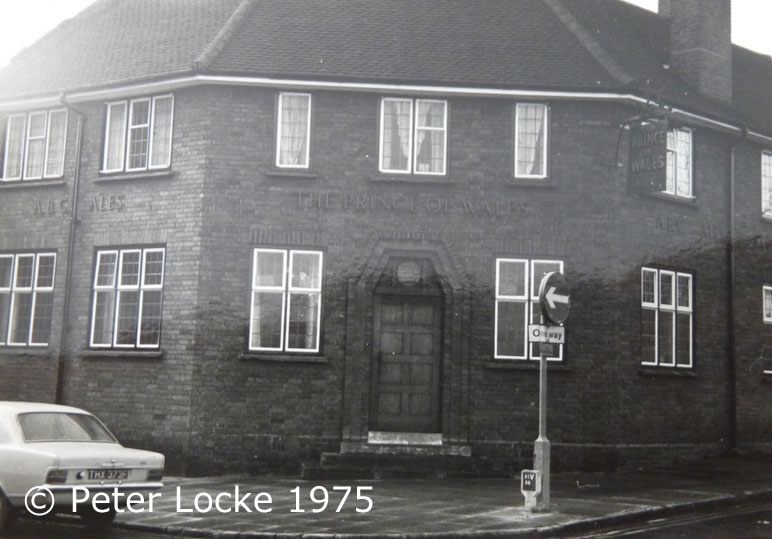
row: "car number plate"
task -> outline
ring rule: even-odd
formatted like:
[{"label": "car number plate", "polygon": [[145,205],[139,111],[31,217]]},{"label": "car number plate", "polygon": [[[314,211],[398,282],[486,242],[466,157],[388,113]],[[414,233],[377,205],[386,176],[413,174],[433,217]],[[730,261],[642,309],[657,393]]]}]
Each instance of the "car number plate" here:
[{"label": "car number plate", "polygon": [[88,471],[88,479],[93,480],[123,480],[128,478],[128,469],[93,469]]}]

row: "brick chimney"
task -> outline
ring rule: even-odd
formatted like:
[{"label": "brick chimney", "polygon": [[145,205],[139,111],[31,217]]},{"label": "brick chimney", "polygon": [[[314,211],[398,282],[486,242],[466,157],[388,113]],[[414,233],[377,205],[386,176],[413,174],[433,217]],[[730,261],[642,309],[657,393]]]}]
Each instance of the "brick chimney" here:
[{"label": "brick chimney", "polygon": [[731,0],[659,0],[659,15],[670,20],[670,67],[705,95],[728,102],[732,101],[732,54],[731,31]]}]

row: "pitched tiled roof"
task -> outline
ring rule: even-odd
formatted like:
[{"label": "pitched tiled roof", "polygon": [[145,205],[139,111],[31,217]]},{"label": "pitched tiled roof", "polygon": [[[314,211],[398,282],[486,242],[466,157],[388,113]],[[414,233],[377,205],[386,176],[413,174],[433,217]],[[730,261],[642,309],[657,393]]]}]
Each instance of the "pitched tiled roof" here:
[{"label": "pitched tiled roof", "polygon": [[226,23],[240,0],[99,0],[74,18],[63,22],[38,41],[18,54],[6,68],[0,70],[0,99],[16,96],[45,95],[71,89],[116,84],[128,81],[164,76],[170,73],[191,70],[194,62]]},{"label": "pitched tiled roof", "polygon": [[655,14],[617,0],[100,0],[18,55],[11,65],[0,71],[0,101],[77,89],[118,86],[131,82],[193,72],[312,80],[372,82],[495,88],[582,91],[628,91],[730,122],[745,122],[772,135],[771,98],[772,58],[734,47],[734,108],[700,94],[668,67],[668,22]]},{"label": "pitched tiled roof", "polygon": [[530,0],[258,0],[248,18],[211,66],[214,71],[319,79],[402,82],[406,83],[531,88],[594,88],[619,84],[608,71],[591,56],[544,2]]}]

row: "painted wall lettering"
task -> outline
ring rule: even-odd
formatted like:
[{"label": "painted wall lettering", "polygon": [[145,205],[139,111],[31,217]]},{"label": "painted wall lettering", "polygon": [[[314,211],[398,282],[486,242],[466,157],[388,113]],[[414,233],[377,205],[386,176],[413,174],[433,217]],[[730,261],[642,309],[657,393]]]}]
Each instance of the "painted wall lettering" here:
[{"label": "painted wall lettering", "polygon": [[99,195],[92,197],[89,209],[90,212],[98,212],[121,211],[124,207],[123,195]]}]

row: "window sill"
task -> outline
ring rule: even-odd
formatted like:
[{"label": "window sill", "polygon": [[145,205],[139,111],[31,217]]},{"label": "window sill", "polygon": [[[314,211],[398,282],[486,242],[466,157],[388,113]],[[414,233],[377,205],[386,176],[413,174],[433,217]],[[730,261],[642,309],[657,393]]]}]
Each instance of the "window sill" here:
[{"label": "window sill", "polygon": [[666,377],[689,378],[697,378],[697,375],[692,368],[665,367],[649,366],[640,366],[639,373],[641,376],[650,377]]},{"label": "window sill", "polygon": [[313,180],[318,179],[318,175],[309,169],[272,168],[264,172],[264,176],[271,178],[295,179],[306,180]]},{"label": "window sill", "polygon": [[324,364],[328,363],[328,359],[324,356],[281,353],[273,354],[254,352],[246,352],[239,355],[239,360],[244,361],[260,361],[282,363],[307,363]]},{"label": "window sill", "polygon": [[772,383],[772,371],[768,370],[764,370],[762,373],[762,380],[767,383]]},{"label": "window sill", "polygon": [[[538,372],[540,369],[540,360],[489,360],[484,362],[485,369],[502,370],[508,370],[531,371]],[[548,371],[565,372],[570,372],[574,370],[572,366],[565,364],[564,360],[559,361],[555,360],[547,360]]]},{"label": "window sill", "polygon": [[106,349],[102,350],[96,349],[91,349],[87,350],[83,350],[80,355],[81,358],[90,359],[163,359],[166,353],[162,350],[147,350],[127,349],[123,350],[111,349]]},{"label": "window sill", "polygon": [[29,180],[10,180],[8,181],[0,180],[0,190],[7,190],[18,189],[33,188],[56,187],[65,185],[67,181],[63,178],[57,178],[55,179]]},{"label": "window sill", "polygon": [[762,221],[767,223],[772,224],[772,211],[766,211],[768,212],[763,212],[761,217]]},{"label": "window sill", "polygon": [[537,178],[523,178],[515,177],[513,178],[508,178],[505,182],[506,185],[514,187],[539,188],[556,188],[558,184],[554,180],[546,177],[541,179]]},{"label": "window sill", "polygon": [[447,174],[439,175],[413,174],[415,173],[397,174],[385,172],[372,176],[368,179],[374,183],[399,183],[422,184],[426,184],[430,185],[435,184],[446,185],[452,185],[453,183]]},{"label": "window sill", "polygon": [[697,208],[697,198],[693,196],[688,197],[680,196],[659,192],[648,192],[643,195],[656,199],[686,207],[690,207]]},{"label": "window sill", "polygon": [[152,171],[122,172],[110,172],[112,173],[99,172],[100,176],[93,181],[98,182],[116,182],[136,180],[143,180],[147,179],[151,180],[164,179],[171,179],[176,175],[172,170],[168,169],[157,171]]},{"label": "window sill", "polygon": [[52,358],[54,354],[52,350],[47,347],[36,347],[20,346],[16,347],[12,346],[4,346],[0,348],[0,358],[19,358],[23,359],[30,358],[38,358],[45,359]]}]

